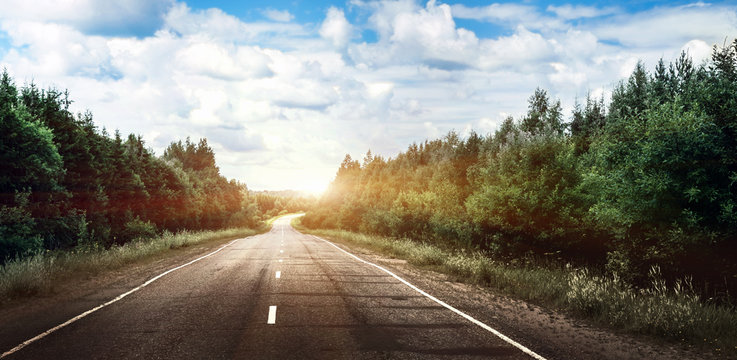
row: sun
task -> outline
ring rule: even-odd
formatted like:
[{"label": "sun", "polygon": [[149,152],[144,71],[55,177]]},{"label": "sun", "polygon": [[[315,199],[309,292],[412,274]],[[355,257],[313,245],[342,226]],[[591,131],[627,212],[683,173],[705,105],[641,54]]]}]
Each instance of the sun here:
[{"label": "sun", "polygon": [[313,178],[311,179],[305,179],[300,185],[300,190],[308,193],[311,195],[319,197],[324,193],[328,186],[328,182],[321,179]]}]

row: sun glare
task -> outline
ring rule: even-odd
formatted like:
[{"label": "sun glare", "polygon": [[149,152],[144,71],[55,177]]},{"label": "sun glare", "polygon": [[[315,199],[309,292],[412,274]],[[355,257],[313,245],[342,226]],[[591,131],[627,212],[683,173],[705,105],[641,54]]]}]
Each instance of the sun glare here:
[{"label": "sun glare", "polygon": [[300,190],[304,191],[312,195],[319,197],[324,193],[328,186],[328,182],[320,179],[314,178],[307,178],[301,182],[300,186]]}]

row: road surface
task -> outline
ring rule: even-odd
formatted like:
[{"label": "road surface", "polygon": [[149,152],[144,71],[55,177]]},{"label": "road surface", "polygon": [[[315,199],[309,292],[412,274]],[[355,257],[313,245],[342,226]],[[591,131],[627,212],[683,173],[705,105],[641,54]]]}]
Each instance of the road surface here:
[{"label": "road surface", "polygon": [[[475,358],[530,359],[529,355],[483,328],[425,296],[385,271],[360,261],[324,240],[297,232],[289,224],[290,218],[280,218],[268,233],[235,241],[211,255],[162,276],[126,296],[45,335],[7,355],[7,359],[111,359],[130,358],[153,359],[175,358],[218,359],[315,359],[446,358]],[[3,334],[2,351],[6,352],[32,337],[20,331],[15,334]],[[51,323],[49,330],[60,324]],[[89,304],[91,309],[101,304]]]},{"label": "road surface", "polygon": [[124,270],[120,275],[121,281],[110,281],[104,286],[92,286],[67,300],[37,299],[0,311],[0,351],[6,359],[381,359],[391,358],[412,359],[452,358],[457,359],[651,359],[694,358],[673,346],[652,344],[630,337],[583,325],[558,314],[515,300],[497,296],[475,287],[448,281],[434,273],[398,266],[377,265],[370,254],[353,255],[342,248],[317,237],[299,233],[289,225],[291,217],[277,219],[270,232],[203,250],[185,259],[171,257],[159,265]]}]

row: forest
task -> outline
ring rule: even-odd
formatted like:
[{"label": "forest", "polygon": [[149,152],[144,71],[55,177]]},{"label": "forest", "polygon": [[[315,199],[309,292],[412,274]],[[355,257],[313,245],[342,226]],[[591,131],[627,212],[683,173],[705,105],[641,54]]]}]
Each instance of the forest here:
[{"label": "forest", "polygon": [[45,250],[102,249],[124,244],[138,238],[148,238],[166,231],[174,233],[183,230],[211,230],[232,227],[257,227],[264,218],[307,206],[307,200],[282,198],[271,194],[252,194],[243,183],[227,179],[221,175],[215,161],[215,154],[206,139],[177,141],[170,144],[160,157],[145,145],[141,137],[133,134],[124,137],[117,131],[111,135],[95,126],[92,113],[72,114],[69,109],[71,102],[68,93],[53,89],[41,90],[33,84],[18,88],[6,70],[0,76],[0,207],[0,265],[9,260],[26,257]]},{"label": "forest", "polygon": [[617,276],[635,285],[644,283],[651,268],[658,267],[667,280],[691,279],[699,292],[721,301],[733,302],[737,287],[737,88],[737,40],[722,47],[715,46],[710,59],[698,65],[685,53],[668,65],[662,60],[649,72],[642,63],[612,90],[611,98],[591,98],[578,102],[570,117],[562,112],[560,101],[551,99],[545,90],[537,89],[529,99],[527,113],[517,119],[508,117],[493,134],[481,135],[473,132],[464,138],[452,131],[442,138],[411,145],[394,157],[373,156],[370,149],[362,160],[346,155],[334,180],[315,208],[306,214],[301,224],[310,228],[336,228],[425,242],[453,249],[480,251],[495,259],[532,259],[584,266]]}]

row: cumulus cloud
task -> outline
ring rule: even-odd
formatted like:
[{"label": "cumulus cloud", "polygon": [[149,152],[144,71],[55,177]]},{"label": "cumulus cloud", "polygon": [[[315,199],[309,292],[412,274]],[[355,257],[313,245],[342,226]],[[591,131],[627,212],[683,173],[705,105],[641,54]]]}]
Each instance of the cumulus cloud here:
[{"label": "cumulus cloud", "polygon": [[164,29],[185,36],[194,36],[209,40],[214,40],[236,42],[248,42],[259,40],[264,36],[298,36],[306,34],[304,30],[299,24],[283,23],[246,23],[234,16],[226,13],[218,8],[212,8],[204,10],[193,10],[183,3],[176,3],[164,16]]},{"label": "cumulus cloud", "polygon": [[487,40],[482,43],[482,52],[479,60],[479,64],[482,68],[491,69],[507,67],[522,69],[528,69],[532,66],[540,65],[546,62],[554,59],[554,52],[553,41],[546,39],[539,33],[532,32],[521,26],[510,36],[500,38],[492,40]]},{"label": "cumulus cloud", "polygon": [[702,40],[695,39],[688,42],[681,47],[681,51],[684,52],[692,58],[695,64],[699,64],[711,57],[712,50],[712,46]]},{"label": "cumulus cloud", "polygon": [[320,28],[319,33],[322,37],[330,40],[334,46],[342,48],[346,45],[352,36],[353,30],[352,26],[346,19],[343,11],[331,6],[328,10],[326,17]]},{"label": "cumulus cloud", "polygon": [[381,66],[396,63],[420,63],[432,67],[444,69],[463,69],[474,65],[474,59],[479,41],[473,32],[457,27],[452,17],[450,7],[445,4],[437,4],[432,0],[423,8],[414,8],[411,2],[384,2],[379,5],[372,3],[375,12],[369,19],[373,27],[381,36],[377,44],[359,44],[351,49],[350,54],[357,63]]}]

